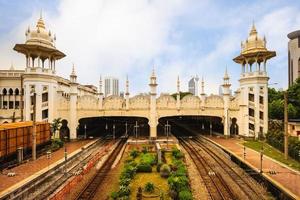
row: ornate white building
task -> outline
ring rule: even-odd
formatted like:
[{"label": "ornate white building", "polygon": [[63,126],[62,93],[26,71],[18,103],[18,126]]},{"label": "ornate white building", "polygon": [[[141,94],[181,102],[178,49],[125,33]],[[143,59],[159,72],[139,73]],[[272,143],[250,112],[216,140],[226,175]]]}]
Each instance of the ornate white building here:
[{"label": "ornate white building", "polygon": [[267,50],[265,40],[258,37],[255,27],[253,26],[249,36],[242,45],[241,54],[233,60],[241,64],[242,68],[239,87],[234,96],[230,96],[230,87],[229,76],[226,69],[223,81],[223,96],[214,95],[206,96],[204,89],[204,80],[201,81],[200,96],[187,95],[180,100],[180,81],[178,76],[177,85],[177,94],[176,98],[170,95],[162,95],[157,98],[157,79],[154,69],[150,77],[149,93],[130,97],[128,78],[126,82],[125,98],[115,95],[104,97],[102,80],[100,79],[98,91],[95,86],[79,85],[74,67],[68,80],[56,75],[55,62],[66,56],[55,47],[55,35],[46,30],[43,18],[39,18],[35,30],[26,29],[26,43],[15,45],[13,49],[25,55],[26,65],[25,70],[16,70],[11,67],[9,70],[0,70],[0,123],[33,119],[33,94],[36,93],[36,121],[46,120],[50,122],[54,119],[60,117],[67,120],[71,138],[77,138],[76,130],[79,119],[91,117],[127,116],[147,118],[150,129],[150,138],[156,138],[158,121],[161,117],[178,116],[200,116],[217,117],[222,120],[225,135],[230,135],[232,125],[239,128],[238,134],[250,137],[256,137],[261,133],[266,133],[268,129],[268,79],[265,62],[276,54]]}]

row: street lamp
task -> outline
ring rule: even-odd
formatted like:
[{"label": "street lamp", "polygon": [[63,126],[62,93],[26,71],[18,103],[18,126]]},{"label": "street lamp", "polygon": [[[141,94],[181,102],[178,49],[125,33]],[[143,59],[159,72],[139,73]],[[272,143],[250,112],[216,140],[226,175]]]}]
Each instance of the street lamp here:
[{"label": "street lamp", "polygon": [[126,130],[125,128],[125,137],[128,137],[128,131],[127,127],[128,125],[126,120],[125,126]]},{"label": "street lamp", "polygon": [[212,118],[210,118],[210,135],[212,138]]},{"label": "street lamp", "polygon": [[85,135],[84,137],[86,140],[87,136],[86,131],[87,127],[85,123],[84,127],[85,131]]},{"label": "street lamp", "polygon": [[134,127],[135,133],[136,143],[137,145],[137,141],[138,127],[139,127],[137,122],[136,120],[136,125]]},{"label": "street lamp", "polygon": [[165,126],[165,133],[167,136],[167,150],[168,148],[168,143],[169,133],[171,133],[171,126],[168,122],[168,120]]},{"label": "street lamp", "polygon": [[115,124],[113,124],[113,138],[115,141]]},{"label": "street lamp", "polygon": [[[67,173],[67,165],[66,167],[67,163],[67,147],[65,143],[64,144],[64,153],[65,163],[64,167],[65,165],[65,169],[64,172],[66,176]],[[66,142],[68,138],[68,137],[66,135],[64,138]]]}]

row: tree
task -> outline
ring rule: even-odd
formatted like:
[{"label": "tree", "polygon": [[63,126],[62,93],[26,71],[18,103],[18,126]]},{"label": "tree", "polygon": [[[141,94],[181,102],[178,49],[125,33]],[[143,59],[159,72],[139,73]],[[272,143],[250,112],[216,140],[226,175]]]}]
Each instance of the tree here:
[{"label": "tree", "polygon": [[[274,100],[270,103],[269,104],[269,117],[272,119],[281,119],[281,121],[284,117],[284,100],[280,99],[276,99],[278,100]],[[289,118],[296,118],[297,116],[297,109],[293,104],[289,103],[288,106],[288,114]]]},{"label": "tree", "polygon": [[[180,99],[182,99],[186,96],[188,95],[192,95],[192,93],[188,92],[180,92],[179,95],[180,95]],[[174,94],[170,95],[174,97],[175,100],[177,97],[177,93],[172,93]]]},{"label": "tree", "polygon": [[52,134],[56,132],[56,131],[60,129],[62,123],[62,119],[60,118],[55,118],[57,119],[53,119],[53,121],[50,125],[51,131]]}]

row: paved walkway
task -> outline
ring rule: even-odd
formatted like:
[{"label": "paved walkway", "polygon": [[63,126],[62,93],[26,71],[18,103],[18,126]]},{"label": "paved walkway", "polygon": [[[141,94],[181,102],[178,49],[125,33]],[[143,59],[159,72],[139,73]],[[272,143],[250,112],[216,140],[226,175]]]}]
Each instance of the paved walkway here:
[{"label": "paved walkway", "polygon": [[[292,193],[300,199],[300,173],[294,170],[290,169],[284,165],[265,156],[263,158],[263,170],[265,176],[274,181],[279,185],[284,188],[290,193]],[[218,138],[214,137],[207,137],[212,140],[221,146],[229,150],[237,156],[243,159],[243,152],[244,152],[242,144],[243,140],[233,138],[229,139]],[[246,157],[245,161],[252,165],[255,168],[259,170],[260,168],[260,153],[257,152],[246,147]],[[273,176],[266,172],[272,171],[270,170],[278,172]]]},{"label": "paved walkway", "polygon": [[[64,157],[64,148],[60,148],[60,149],[52,153],[51,158],[52,159],[47,159],[47,158],[46,154],[40,157],[35,161],[31,161],[18,166],[9,170],[4,170],[2,174],[0,174],[0,193],[10,187],[16,184],[32,175],[33,175],[43,169],[56,162]],[[89,140],[85,140],[87,141],[77,141],[71,142],[66,144],[68,154],[69,154],[79,149],[83,146],[93,141]],[[7,174],[9,172],[15,172],[16,176],[12,177],[8,177]]]}]

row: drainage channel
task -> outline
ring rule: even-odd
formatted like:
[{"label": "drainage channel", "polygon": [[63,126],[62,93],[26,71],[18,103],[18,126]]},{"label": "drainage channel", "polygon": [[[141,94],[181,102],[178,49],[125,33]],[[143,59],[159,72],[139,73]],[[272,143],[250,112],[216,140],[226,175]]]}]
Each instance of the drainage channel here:
[{"label": "drainage channel", "polygon": [[28,182],[8,193],[0,197],[1,200],[15,199],[29,199],[27,200],[34,199],[45,199],[51,194],[67,180],[71,177],[75,175],[80,172],[85,164],[90,160],[100,147],[104,145],[108,140],[107,138],[98,139],[98,140],[89,146],[85,148],[81,148],[76,154],[74,154],[65,161],[61,162],[52,168],[42,173]]}]

